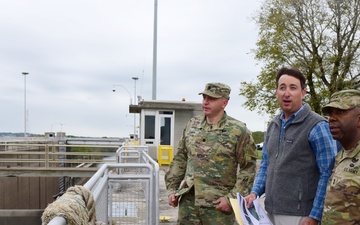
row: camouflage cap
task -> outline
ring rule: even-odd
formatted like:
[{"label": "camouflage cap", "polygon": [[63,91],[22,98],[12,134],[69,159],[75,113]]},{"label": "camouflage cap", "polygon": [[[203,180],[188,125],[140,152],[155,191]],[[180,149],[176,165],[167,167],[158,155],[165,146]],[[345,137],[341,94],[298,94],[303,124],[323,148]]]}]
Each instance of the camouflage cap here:
[{"label": "camouflage cap", "polygon": [[206,86],[204,91],[198,94],[201,95],[207,95],[214,98],[219,98],[223,97],[227,99],[231,98],[230,97],[231,88],[227,85],[220,83],[208,83]]},{"label": "camouflage cap", "polygon": [[344,110],[348,110],[353,108],[356,107],[360,107],[360,91],[351,89],[347,90],[344,90],[336,92],[331,96],[330,101],[329,103],[322,108],[323,113],[327,113],[330,107],[331,108],[336,108]]}]

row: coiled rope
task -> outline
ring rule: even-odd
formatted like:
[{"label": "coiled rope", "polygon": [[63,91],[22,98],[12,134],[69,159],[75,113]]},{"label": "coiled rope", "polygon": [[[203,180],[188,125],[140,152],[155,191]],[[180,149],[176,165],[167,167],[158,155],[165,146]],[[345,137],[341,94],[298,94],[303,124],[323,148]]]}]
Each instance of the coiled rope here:
[{"label": "coiled rope", "polygon": [[77,184],[76,186],[68,188],[66,192],[60,197],[55,201],[47,206],[42,215],[42,225],[46,225],[55,217],[60,216],[64,217],[67,221],[67,225],[105,225],[105,223],[96,220],[95,203],[92,193],[86,188]]}]

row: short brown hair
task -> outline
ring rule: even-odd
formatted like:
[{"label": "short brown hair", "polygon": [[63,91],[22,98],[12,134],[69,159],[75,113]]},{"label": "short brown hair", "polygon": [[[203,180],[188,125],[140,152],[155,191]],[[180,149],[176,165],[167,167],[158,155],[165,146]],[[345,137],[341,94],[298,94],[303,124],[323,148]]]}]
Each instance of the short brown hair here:
[{"label": "short brown hair", "polygon": [[288,75],[296,78],[299,79],[302,89],[305,89],[306,87],[306,80],[305,76],[297,69],[293,68],[282,67],[284,68],[279,69],[277,73],[276,80],[276,89],[278,86],[278,82],[281,76],[284,75]]}]

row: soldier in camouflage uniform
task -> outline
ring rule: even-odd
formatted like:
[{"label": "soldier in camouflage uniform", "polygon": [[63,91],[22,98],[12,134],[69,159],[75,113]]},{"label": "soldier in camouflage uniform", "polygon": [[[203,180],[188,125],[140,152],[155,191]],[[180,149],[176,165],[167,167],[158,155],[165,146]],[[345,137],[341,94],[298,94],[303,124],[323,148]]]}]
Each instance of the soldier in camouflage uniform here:
[{"label": "soldier in camouflage uniform", "polygon": [[331,97],[330,102],[323,109],[323,113],[329,116],[329,124],[333,138],[339,141],[343,147],[336,157],[334,169],[332,174],[328,182],[322,220],[322,225],[333,225],[337,224],[346,225],[351,225],[360,224],[360,144],[360,91],[356,90],[345,90],[334,93]]},{"label": "soldier in camouflage uniform", "polygon": [[256,154],[254,141],[250,132],[244,123],[237,120],[227,115],[224,110],[228,102],[230,93],[230,87],[224,84],[218,83],[208,83],[204,91],[198,94],[203,95],[202,107],[204,113],[193,118],[189,121],[184,130],[175,156],[165,176],[166,185],[169,196],[169,204],[175,207],[179,204],[178,220],[177,224],[182,225],[231,225],[236,221],[228,198],[236,198],[236,193],[238,192],[243,195],[248,194],[253,183],[255,174],[257,154]]}]

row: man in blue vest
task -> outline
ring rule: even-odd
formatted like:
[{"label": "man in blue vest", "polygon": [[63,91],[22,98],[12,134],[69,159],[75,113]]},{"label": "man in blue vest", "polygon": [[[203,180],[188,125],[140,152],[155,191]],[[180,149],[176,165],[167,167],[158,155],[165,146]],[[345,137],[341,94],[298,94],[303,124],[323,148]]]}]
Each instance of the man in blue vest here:
[{"label": "man in blue vest", "polygon": [[324,118],[312,111],[309,105],[303,102],[306,92],[306,79],[299,70],[291,68],[283,68],[278,71],[276,79],[276,98],[282,110],[282,112],[273,119],[268,127],[263,147],[260,168],[250,195],[245,197],[249,208],[255,198],[265,193],[265,208],[271,221],[276,225],[313,225],[317,224],[321,221],[326,185],[333,167],[336,150],[336,144],[331,135],[327,121]]}]

